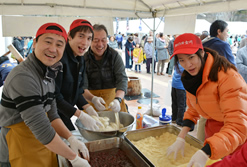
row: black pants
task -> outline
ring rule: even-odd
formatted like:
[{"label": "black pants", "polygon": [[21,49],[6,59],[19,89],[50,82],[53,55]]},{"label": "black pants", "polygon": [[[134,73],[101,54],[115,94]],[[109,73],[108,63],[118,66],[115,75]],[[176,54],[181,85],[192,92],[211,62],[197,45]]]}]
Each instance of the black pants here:
[{"label": "black pants", "polygon": [[121,42],[117,42],[118,44],[118,49],[122,49],[122,40]]},{"label": "black pants", "polygon": [[183,118],[186,107],[186,92],[185,90],[177,89],[173,87],[172,88],[172,93],[171,91],[172,101],[172,121],[177,121],[175,122],[179,125],[182,125],[183,121]]},{"label": "black pants", "polygon": [[[150,65],[152,62],[152,58],[147,58],[146,65],[147,73],[151,72],[150,71]],[[154,70],[153,70],[155,73],[155,67],[156,63],[154,59]]]}]

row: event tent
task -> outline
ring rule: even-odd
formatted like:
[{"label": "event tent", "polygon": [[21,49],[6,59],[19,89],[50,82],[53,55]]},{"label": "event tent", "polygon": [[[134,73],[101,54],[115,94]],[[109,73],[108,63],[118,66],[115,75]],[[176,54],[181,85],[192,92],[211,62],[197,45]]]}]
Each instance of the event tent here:
[{"label": "event tent", "polygon": [[[247,8],[247,0],[0,0],[0,15],[2,15],[3,36],[14,36],[18,35],[27,36],[33,34],[40,24],[50,21],[54,21],[59,23],[68,28],[71,21],[78,17],[89,18],[94,23],[105,23],[110,32],[113,32],[112,25],[113,17],[134,17],[139,18],[165,17],[169,19],[169,17],[177,23],[181,21],[187,21],[189,17],[195,19],[196,14],[228,11],[238,10]],[[172,31],[173,27],[165,31]],[[188,22],[192,24],[195,22]],[[168,34],[174,33],[172,32]]]}]

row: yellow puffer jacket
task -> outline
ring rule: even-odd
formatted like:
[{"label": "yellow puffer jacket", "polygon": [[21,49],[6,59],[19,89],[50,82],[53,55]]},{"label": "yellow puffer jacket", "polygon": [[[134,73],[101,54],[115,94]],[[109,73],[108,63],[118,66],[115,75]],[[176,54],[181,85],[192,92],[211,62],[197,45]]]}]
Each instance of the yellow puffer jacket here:
[{"label": "yellow puffer jacket", "polygon": [[247,87],[246,83],[239,73],[231,69],[226,72],[222,71],[218,71],[218,82],[213,82],[207,79],[214,61],[213,55],[209,54],[208,55],[203,72],[202,83],[198,89],[195,96],[186,91],[188,109],[184,115],[184,120],[188,119],[192,121],[196,124],[201,114],[204,118],[211,119],[221,122],[224,122],[224,125],[219,132],[210,137],[205,140],[204,144],[209,144],[211,149],[211,159],[218,159],[230,154],[239,146],[243,144],[246,140],[247,136]]},{"label": "yellow puffer jacket", "polygon": [[135,48],[133,52],[133,56],[138,58],[138,63],[137,61],[138,64],[142,62],[143,62],[144,58],[143,53],[143,49],[141,48]]}]

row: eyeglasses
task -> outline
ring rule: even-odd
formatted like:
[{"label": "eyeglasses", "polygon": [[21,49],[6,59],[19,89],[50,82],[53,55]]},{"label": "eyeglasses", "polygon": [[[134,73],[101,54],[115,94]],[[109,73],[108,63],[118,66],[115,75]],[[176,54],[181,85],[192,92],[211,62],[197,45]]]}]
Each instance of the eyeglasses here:
[{"label": "eyeglasses", "polygon": [[101,41],[103,43],[107,43],[107,39],[106,38],[100,39],[102,40],[95,38],[93,40],[94,43],[99,43]]}]

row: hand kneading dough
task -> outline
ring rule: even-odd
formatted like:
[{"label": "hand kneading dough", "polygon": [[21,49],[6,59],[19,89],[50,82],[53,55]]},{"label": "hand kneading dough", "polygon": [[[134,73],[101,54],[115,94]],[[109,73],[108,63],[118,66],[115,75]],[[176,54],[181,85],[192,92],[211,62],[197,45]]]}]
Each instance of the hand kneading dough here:
[{"label": "hand kneading dough", "polygon": [[[196,148],[185,142],[184,157],[181,154],[181,152],[178,152],[176,160],[174,160],[174,156],[173,152],[168,158],[166,155],[167,148],[171,145],[176,141],[177,136],[168,132],[164,132],[161,136],[157,137],[153,137],[151,136],[138,141],[131,141],[156,167],[186,167],[194,153],[199,149],[197,148]],[[208,162],[207,165],[209,165]]]},{"label": "hand kneading dough", "polygon": [[[118,125],[117,127],[116,123],[112,122],[109,121],[111,120],[107,117],[101,117],[93,116],[91,117],[97,121],[101,122],[104,126],[105,127],[99,126],[99,130],[102,131],[109,131],[118,130]],[[123,124],[120,124],[120,128],[123,128],[124,127]]]}]

